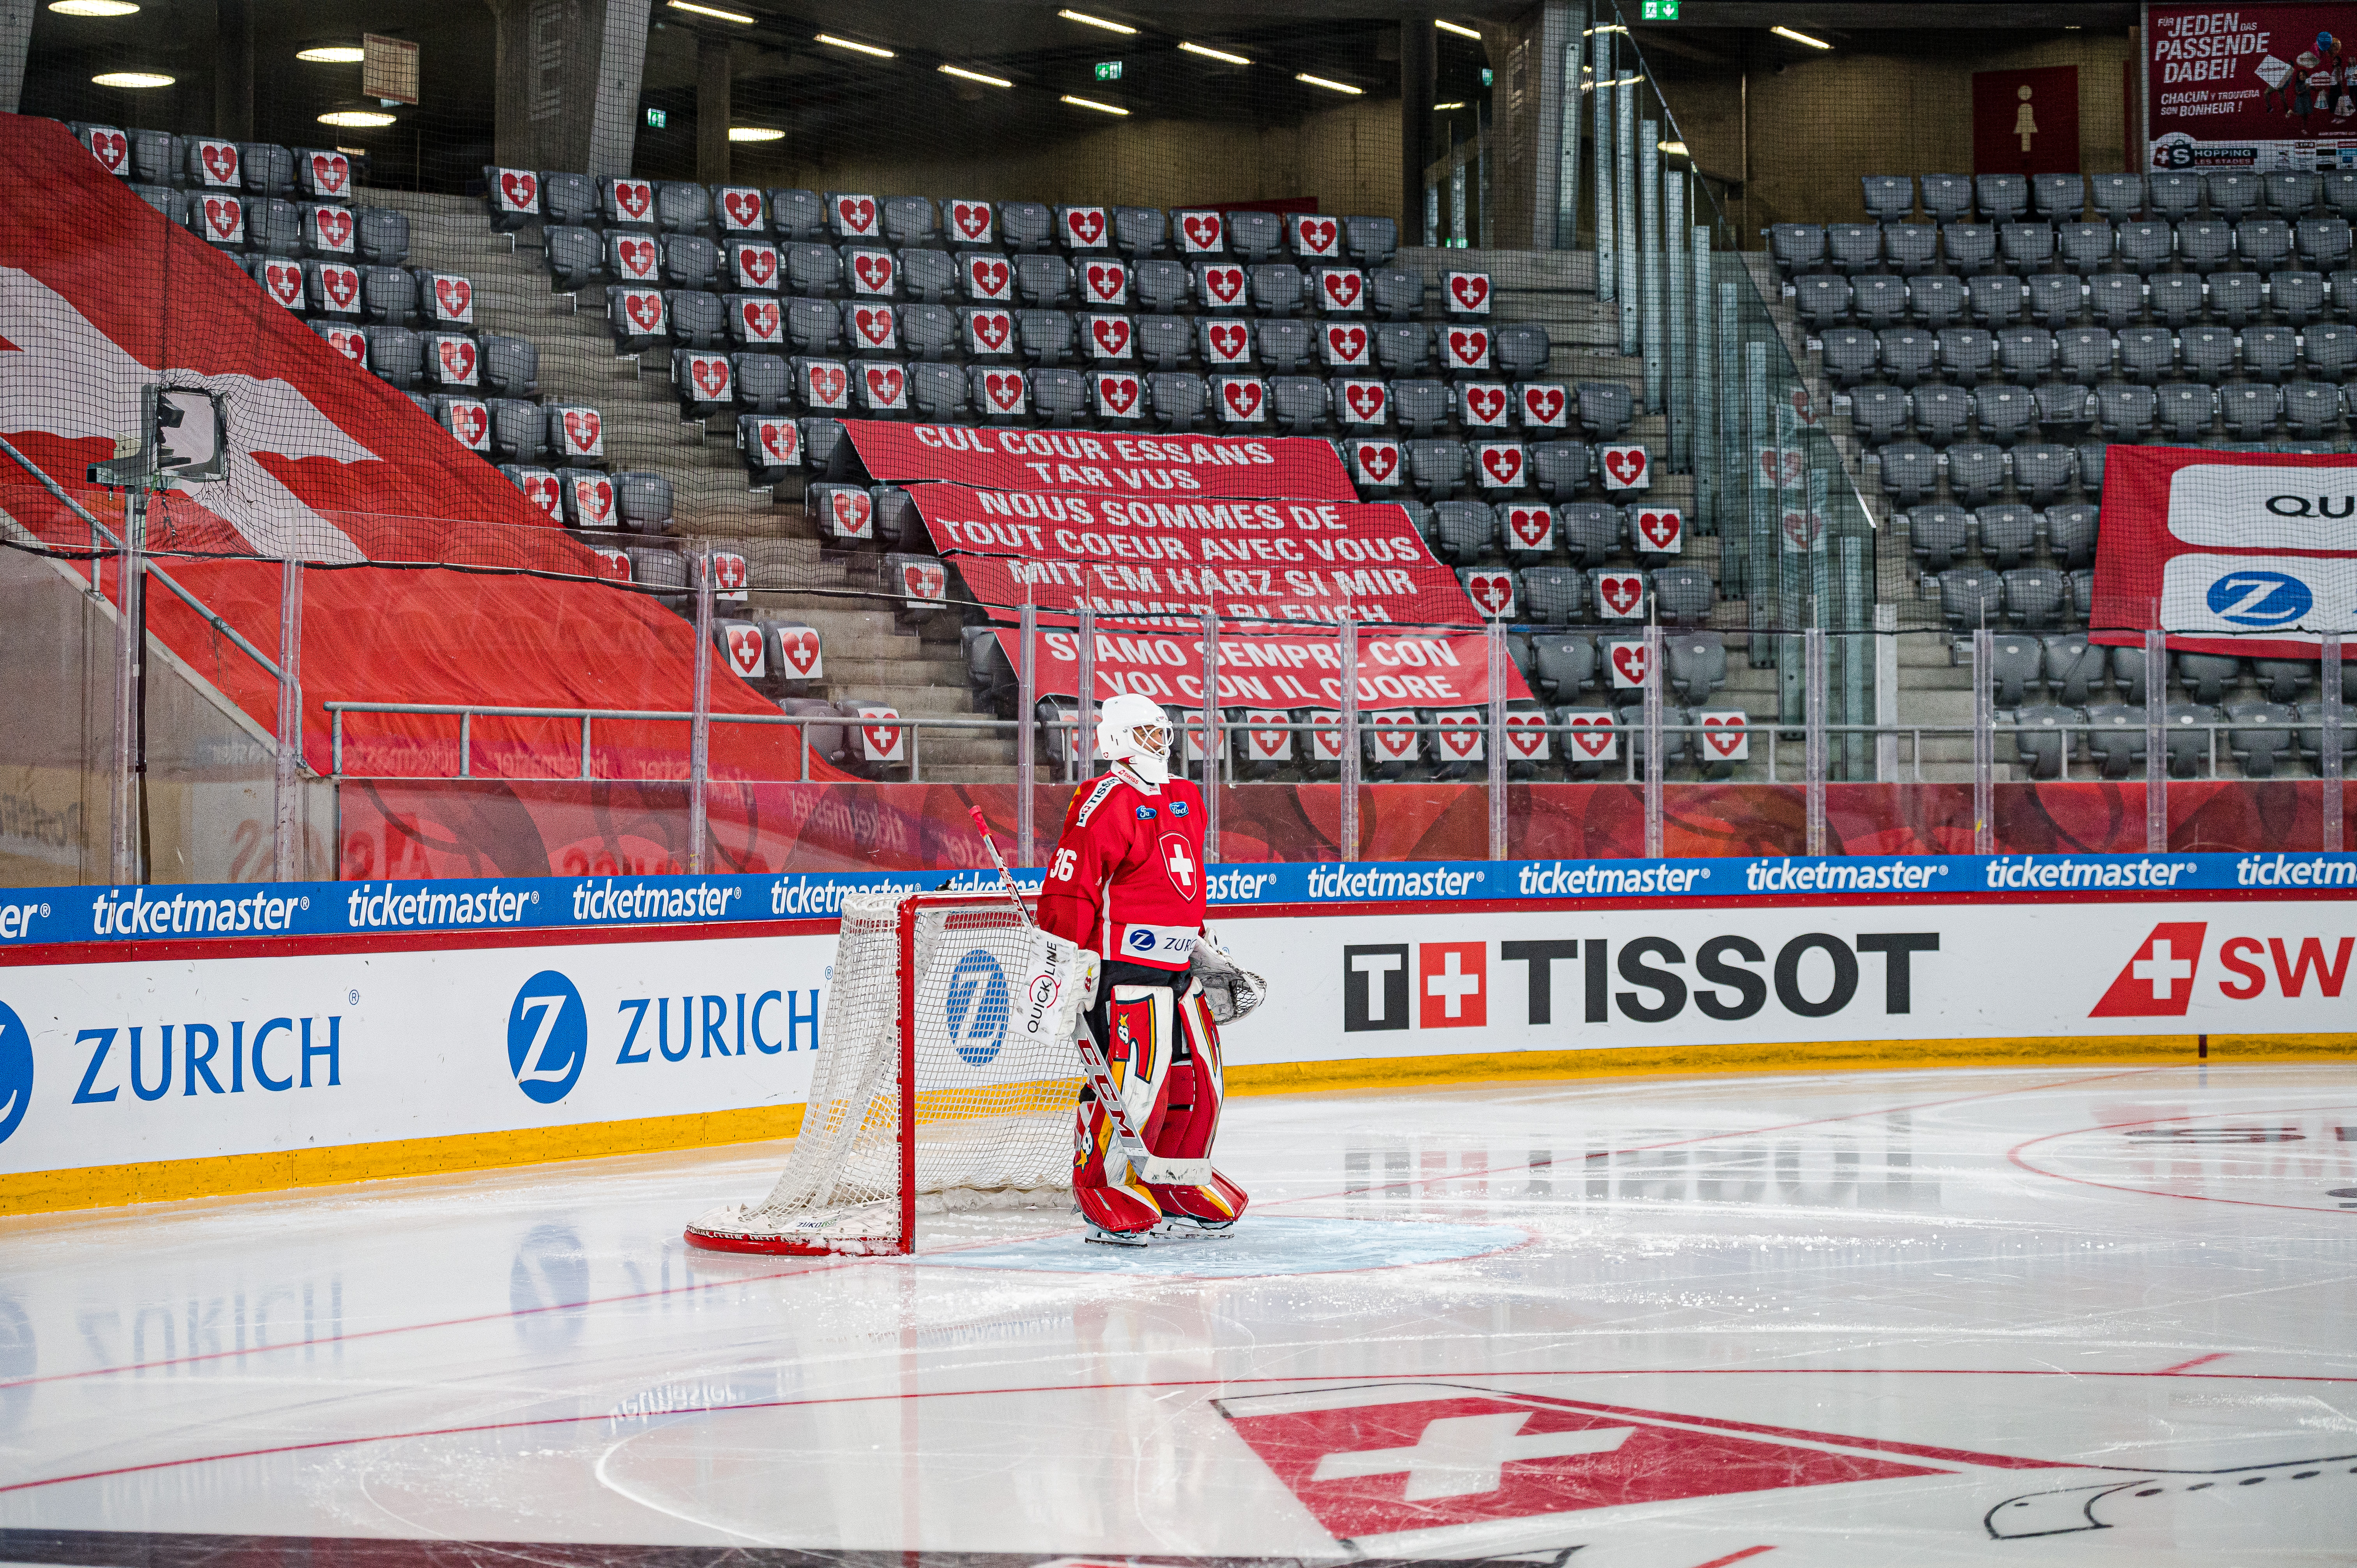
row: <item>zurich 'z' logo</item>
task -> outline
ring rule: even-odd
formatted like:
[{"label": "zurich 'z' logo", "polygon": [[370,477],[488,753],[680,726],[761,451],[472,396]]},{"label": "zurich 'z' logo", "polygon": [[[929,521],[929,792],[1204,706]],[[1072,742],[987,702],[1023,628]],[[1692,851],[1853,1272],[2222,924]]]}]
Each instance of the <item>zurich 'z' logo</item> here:
[{"label": "zurich 'z' logo", "polygon": [[977,948],[962,956],[949,979],[944,1010],[951,1040],[959,1057],[970,1065],[982,1066],[993,1061],[1001,1049],[1011,1016],[1011,996],[1006,976],[997,961],[987,951]]},{"label": "zurich 'z' logo", "polygon": [[536,1103],[552,1104],[563,1100],[577,1081],[587,1057],[588,1032],[585,1004],[568,977],[552,969],[533,976],[516,995],[508,1024],[507,1041],[511,1069],[519,1088]]},{"label": "zurich 'z' logo", "polygon": [[29,1034],[18,1015],[4,1004],[0,1004],[0,1142],[5,1142],[17,1128],[26,1114],[32,1094],[35,1065]]},{"label": "zurich 'z' logo", "polygon": [[1157,945],[1157,935],[1150,929],[1141,928],[1132,931],[1126,940],[1128,947],[1142,953],[1151,952]]},{"label": "zurich 'z' logo", "polygon": [[2270,629],[2297,624],[2313,607],[2313,591],[2298,577],[2276,571],[2250,570],[2226,573],[2214,581],[2207,592],[2207,608],[2230,625]]}]

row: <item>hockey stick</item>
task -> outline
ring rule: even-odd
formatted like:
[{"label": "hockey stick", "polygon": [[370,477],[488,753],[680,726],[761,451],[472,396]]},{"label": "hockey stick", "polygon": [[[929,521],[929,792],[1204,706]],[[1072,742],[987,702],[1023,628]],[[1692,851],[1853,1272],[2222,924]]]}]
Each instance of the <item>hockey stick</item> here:
[{"label": "hockey stick", "polygon": [[[1198,1185],[1209,1179],[1209,1160],[1168,1160],[1150,1154],[1130,1122],[1125,1105],[1113,1082],[1103,1053],[1083,1015],[1074,1041],[1099,1103],[1106,1107],[1116,1142],[1133,1174],[1140,1179],[1171,1185]],[[998,871],[1006,892],[1027,928],[1038,929],[979,807],[970,807],[970,814],[988,855]]]}]

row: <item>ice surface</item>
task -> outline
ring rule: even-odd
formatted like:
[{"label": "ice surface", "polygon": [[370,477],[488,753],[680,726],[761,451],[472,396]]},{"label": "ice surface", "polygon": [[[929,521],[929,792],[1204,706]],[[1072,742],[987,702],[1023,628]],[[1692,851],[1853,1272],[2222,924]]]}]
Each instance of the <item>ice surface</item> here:
[{"label": "ice surface", "polygon": [[2346,1564],[2357,1559],[2357,1069],[2257,1065],[1572,1082],[1232,1101],[1218,1158],[1254,1198],[1233,1234],[1127,1253],[1085,1245],[1070,1217],[1039,1210],[929,1218],[917,1260],[798,1261],[691,1252],[679,1227],[716,1202],[765,1191],[781,1159],[770,1146],[0,1222],[0,1562],[195,1564],[234,1535],[381,1541],[371,1560],[439,1564],[516,1558],[567,1563],[699,1563],[727,1548],[989,1555],[961,1563],[1561,1559],[1578,1568],[1700,1568],[1704,1564]]}]

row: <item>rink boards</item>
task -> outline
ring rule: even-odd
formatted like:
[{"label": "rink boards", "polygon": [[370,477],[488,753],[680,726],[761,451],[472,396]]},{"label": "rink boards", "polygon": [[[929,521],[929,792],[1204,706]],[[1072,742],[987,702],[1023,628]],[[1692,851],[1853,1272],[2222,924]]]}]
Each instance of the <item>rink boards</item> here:
[{"label": "rink boards", "polygon": [[[841,894],[898,878],[759,876],[24,891],[0,894],[0,1213],[27,1212],[784,1137],[794,1133],[817,1057]],[[2174,856],[1217,866],[1214,922],[1242,962],[1268,977],[1270,999],[1224,1041],[1234,1091],[1595,1073],[2343,1054],[2357,921],[2346,891],[2357,856]],[[980,974],[952,1034],[985,1072],[1009,1016]]]}]

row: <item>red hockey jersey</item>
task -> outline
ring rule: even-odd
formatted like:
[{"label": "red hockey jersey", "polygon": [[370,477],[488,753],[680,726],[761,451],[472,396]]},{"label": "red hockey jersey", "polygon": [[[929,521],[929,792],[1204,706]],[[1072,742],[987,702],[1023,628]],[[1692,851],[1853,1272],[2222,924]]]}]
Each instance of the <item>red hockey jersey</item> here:
[{"label": "red hockey jersey", "polygon": [[1204,807],[1196,784],[1172,779],[1149,794],[1118,768],[1080,787],[1073,796],[1039,897],[1039,919],[1042,929],[1113,959],[1165,969],[1186,969],[1204,921],[1206,876],[1203,861]]}]

